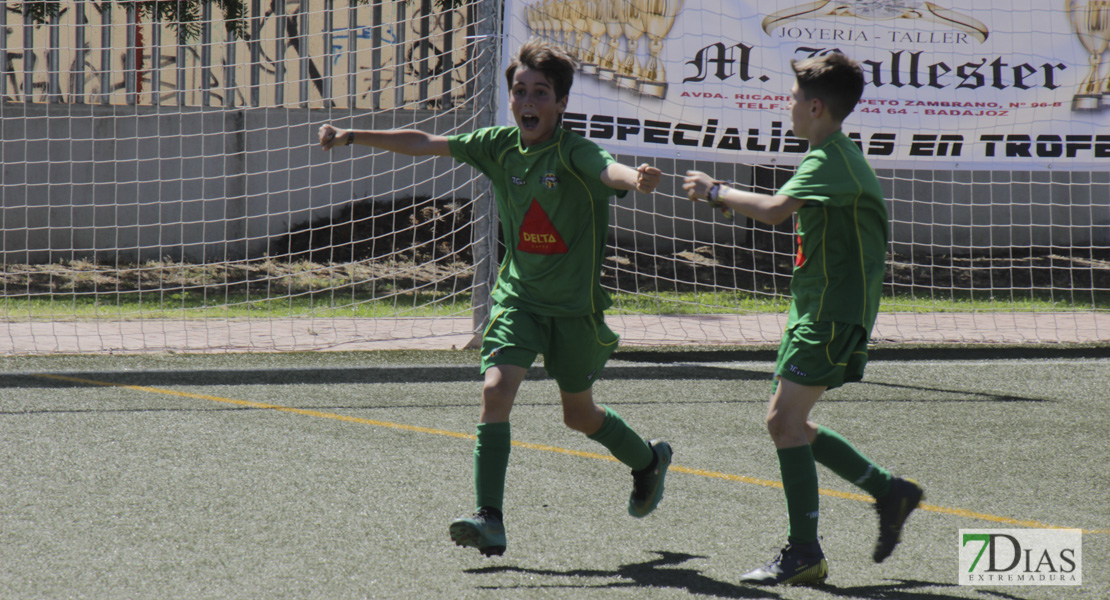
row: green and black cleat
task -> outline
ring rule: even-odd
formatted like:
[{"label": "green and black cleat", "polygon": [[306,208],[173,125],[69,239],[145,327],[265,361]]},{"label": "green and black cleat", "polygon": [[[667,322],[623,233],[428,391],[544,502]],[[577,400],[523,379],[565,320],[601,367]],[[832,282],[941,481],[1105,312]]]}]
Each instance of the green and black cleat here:
[{"label": "green and black cleat", "polygon": [[759,585],[814,585],[824,582],[828,574],[827,562],[818,542],[804,544],[788,543],[771,562],[764,566],[753,570],[741,576],[740,583]]},{"label": "green and black cleat", "polygon": [[500,556],[504,554],[507,545],[502,516],[496,509],[482,507],[473,516],[456,519],[449,525],[449,533],[456,545],[464,547],[474,547],[484,556]]},{"label": "green and black cleat", "polygon": [[907,518],[919,505],[924,496],[922,488],[912,480],[896,477],[892,479],[889,493],[881,499],[877,499],[875,505],[879,519],[879,534],[872,557],[876,563],[880,563],[891,555],[901,538],[902,529]]}]

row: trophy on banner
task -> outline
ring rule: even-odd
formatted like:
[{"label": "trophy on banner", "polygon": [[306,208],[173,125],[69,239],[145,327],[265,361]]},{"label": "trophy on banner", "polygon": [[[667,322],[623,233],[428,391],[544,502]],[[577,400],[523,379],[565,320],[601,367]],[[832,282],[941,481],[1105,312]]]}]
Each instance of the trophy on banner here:
[{"label": "trophy on banner", "polygon": [[557,29],[562,32],[562,39],[561,46],[566,53],[577,60],[577,46],[576,33],[573,24],[570,3],[565,1],[555,2],[556,7],[554,13],[557,20]]},{"label": "trophy on banner", "polygon": [[631,2],[616,1],[621,19],[621,27],[627,42],[627,50],[624,59],[617,68],[616,82],[619,86],[638,91],[642,74],[642,68],[638,57],[639,41],[645,34],[643,23],[639,10]]},{"label": "trophy on banner", "polygon": [[661,98],[665,97],[667,86],[664,67],[659,58],[665,40],[683,6],[683,0],[634,0],[633,5],[638,10],[649,40],[649,59],[647,65],[643,71],[643,79],[641,83],[641,89],[643,93]]},{"label": "trophy on banner", "polygon": [[586,21],[586,14],[583,0],[566,0],[567,7],[565,16],[572,30],[572,54],[579,63],[581,68],[584,54],[583,46],[588,32],[588,25]]},{"label": "trophy on banner", "polygon": [[538,5],[529,5],[525,12],[525,20],[529,29],[533,35],[541,35],[540,26],[540,15]]},{"label": "trophy on banner", "polygon": [[[598,51],[602,36],[606,33],[606,25],[601,19],[601,12],[598,0],[577,0],[582,10],[584,20],[583,31],[580,35],[583,50],[580,62],[583,72],[591,74],[597,74],[600,58]],[[588,45],[584,40],[588,36],[589,40]]]},{"label": "trophy on banner", "polygon": [[541,12],[543,16],[543,24],[544,36],[553,44],[558,46],[558,35],[559,29],[555,12],[554,0],[544,0],[541,6]]},{"label": "trophy on banner", "polygon": [[[1074,30],[1083,46],[1089,53],[1090,69],[1073,98],[1072,111],[1102,110],[1110,100],[1108,85],[1103,85],[1101,74],[1104,54],[1110,44],[1110,0],[1067,0],[1067,12]],[[1110,85],[1110,75],[1105,80]]]},{"label": "trophy on banner", "polygon": [[605,26],[608,39],[608,48],[600,59],[598,67],[600,79],[611,81],[615,79],[618,66],[618,51],[622,29],[622,20],[620,6],[622,0],[598,0],[600,19]]}]

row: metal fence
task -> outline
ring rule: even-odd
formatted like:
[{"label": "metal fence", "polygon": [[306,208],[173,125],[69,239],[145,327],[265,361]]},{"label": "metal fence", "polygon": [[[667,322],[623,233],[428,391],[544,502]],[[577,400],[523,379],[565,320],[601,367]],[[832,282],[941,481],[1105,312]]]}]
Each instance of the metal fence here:
[{"label": "metal fence", "polygon": [[413,108],[434,109],[460,105],[475,97],[470,42],[475,38],[476,4],[417,0],[399,1],[377,0],[243,0],[249,11],[239,23],[228,22],[212,2],[203,2],[200,19],[192,29],[162,19],[142,4],[91,0],[60,1],[58,13],[41,22],[34,19],[26,3],[4,3],[0,15],[0,97],[4,102],[211,107],[283,107],[369,109]]}]

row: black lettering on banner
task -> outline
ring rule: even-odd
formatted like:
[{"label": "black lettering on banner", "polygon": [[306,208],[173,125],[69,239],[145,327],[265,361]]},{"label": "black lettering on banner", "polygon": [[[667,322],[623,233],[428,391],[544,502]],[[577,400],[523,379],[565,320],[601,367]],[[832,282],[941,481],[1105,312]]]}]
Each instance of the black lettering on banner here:
[{"label": "black lettering on banner", "polygon": [[1110,158],[1110,135],[1095,135],[1095,158]]},{"label": "black lettering on banner", "polygon": [[583,136],[587,136],[586,119],[586,115],[578,113],[564,113],[563,115],[562,124],[563,128]]},{"label": "black lettering on banner", "polygon": [[1007,136],[1006,153],[1006,157],[1020,157],[1025,158],[1032,157],[1032,140],[1031,136],[1022,134],[1012,134]]},{"label": "black lettering on banner", "polygon": [[872,135],[866,153],[870,156],[893,156],[895,149],[896,134],[890,133],[877,133]]},{"label": "black lettering on banner", "polygon": [[[721,42],[717,42],[699,50],[692,60],[685,62],[698,70],[695,75],[683,79],[683,83],[696,82],[701,82],[710,76],[723,81],[735,75],[742,81],[746,82],[754,78],[750,71],[752,46],[741,43],[728,46]],[[770,78],[765,75],[758,78],[763,82],[769,81]],[[739,72],[732,66],[739,62]],[[738,59],[736,55],[736,49],[740,50]]]},{"label": "black lettering on banner", "polygon": [[[953,70],[946,64],[942,62],[939,62],[929,66],[929,86],[938,89],[945,87],[944,85],[940,83],[940,78],[949,73]],[[943,73],[939,72],[943,68]]]},{"label": "black lettering on banner", "polygon": [[767,150],[766,146],[759,144],[759,138],[760,130],[757,128],[749,128],[748,133],[747,149],[752,151],[761,152]]},{"label": "black lettering on banner", "polygon": [[641,128],[639,119],[621,117],[617,117],[617,140],[622,141],[626,141],[630,135],[634,135],[639,134]]},{"label": "black lettering on banner", "polygon": [[701,126],[683,123],[677,123],[674,128],[674,132],[672,138],[673,143],[678,146],[698,146],[698,140],[686,138],[683,132],[689,132],[695,134],[701,133]]},{"label": "black lettering on banner", "polygon": [[946,134],[942,135],[930,134],[913,134],[909,155],[913,156],[934,157],[932,156],[944,157],[948,156],[957,157],[962,155],[963,143],[964,139],[962,135],[956,134]]},{"label": "black lettering on banner", "polygon": [[1046,134],[1037,137],[1036,152],[1037,157],[1057,158],[1063,156],[1064,152],[1063,140],[1057,135]]},{"label": "black lettering on banner", "polygon": [[590,120],[590,133],[588,137],[602,139],[612,139],[614,132],[613,117],[598,115],[593,115]]},{"label": "black lettering on banner", "polygon": [[717,127],[719,123],[717,119],[709,119],[706,126],[706,134],[702,142],[702,147],[706,147],[709,148],[713,146],[714,140],[716,135]]},{"label": "black lettering on banner", "polygon": [[645,120],[644,125],[644,140],[646,143],[659,144],[668,144],[669,140],[669,134],[671,127],[671,123],[651,120]]},{"label": "black lettering on banner", "polygon": [[[977,61],[970,61],[953,67],[942,61],[926,64],[922,52],[899,51],[890,51],[888,59],[861,60],[861,65],[864,69],[868,84],[877,88],[887,86],[921,88],[927,86],[937,89],[951,88],[975,90],[988,86],[1000,90],[1011,88],[1026,90],[1037,88],[1054,90],[1060,87],[1056,80],[1057,73],[1068,70],[1068,66],[1062,63],[1045,63],[1038,65],[1023,63],[1012,65],[1004,61],[1002,57],[990,58],[984,57]],[[798,48],[798,52],[808,51],[811,55],[820,49]]]},{"label": "black lettering on banner", "polygon": [[1005,136],[997,134],[987,134],[980,137],[980,141],[986,142],[985,153],[985,157],[996,157],[996,149],[995,147],[996,143],[1004,141]]},{"label": "black lettering on banner", "polygon": [[739,129],[732,127],[725,128],[725,130],[717,147],[720,149],[733,150],[742,150],[743,148],[740,138]]},{"label": "black lettering on banner", "polygon": [[977,89],[981,87],[985,84],[985,76],[977,71],[987,63],[985,58],[979,63],[966,63],[957,67],[957,75],[961,81],[956,87],[960,89]]},{"label": "black lettering on banner", "polygon": [[1080,150],[1090,150],[1092,147],[1093,136],[1085,135],[1065,135],[1066,145],[1066,156],[1070,158],[1077,157]]},{"label": "black lettering on banner", "polygon": [[[780,120],[771,122],[768,129],[761,126],[744,128],[723,126],[717,118],[707,119],[704,124],[699,124],[576,113],[564,113],[563,127],[587,138],[676,147],[716,149],[722,151],[801,155],[810,151],[809,142],[796,137]],[[900,151],[913,158],[958,158],[967,156],[968,147],[975,148],[975,154],[984,158],[1039,159],[1083,158],[1110,159],[1110,134],[1047,134],[1031,133],[983,134],[975,141],[969,140],[965,134],[918,133],[910,135],[907,148],[898,144],[900,134],[888,132],[872,133],[866,139],[859,131],[847,134],[868,157],[895,157]],[[940,109],[937,114],[949,114],[946,109]],[[951,110],[952,114],[971,111]],[[942,102],[943,107],[957,103]]]}]

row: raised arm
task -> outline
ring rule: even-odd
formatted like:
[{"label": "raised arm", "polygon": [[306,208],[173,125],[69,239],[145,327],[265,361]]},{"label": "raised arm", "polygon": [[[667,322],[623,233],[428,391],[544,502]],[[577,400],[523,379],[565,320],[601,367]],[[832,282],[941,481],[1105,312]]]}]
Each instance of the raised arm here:
[{"label": "raised arm", "polygon": [[645,163],[634,169],[626,165],[618,163],[612,163],[600,173],[600,178],[603,183],[611,188],[621,190],[638,191],[644,193],[652,193],[659,184],[662,174],[660,170]]},{"label": "raised arm", "polygon": [[349,143],[373,147],[392,152],[414,156],[451,156],[449,145],[446,137],[417,130],[358,130],[337,128],[329,124],[320,126],[318,135],[321,147],[326,151]]},{"label": "raised arm", "polygon": [[804,201],[783,195],[771,195],[754,193],[733,188],[700,171],[687,171],[683,186],[690,200],[709,199],[709,193],[715,186],[719,186],[715,191],[716,200],[725,207],[753,219],[773,225],[783,222],[804,205]]}]

